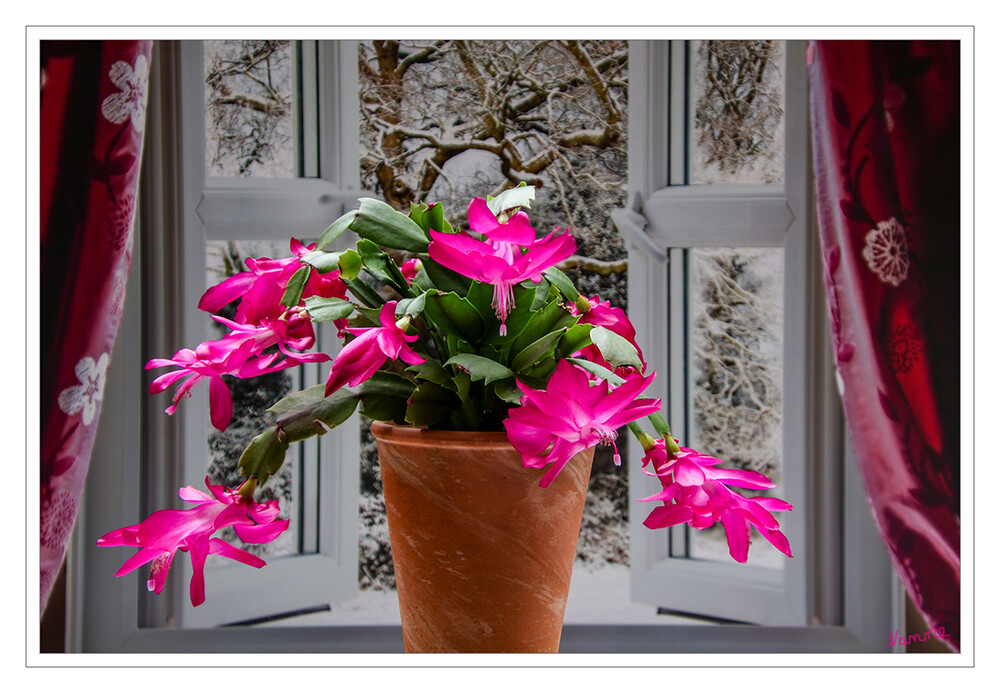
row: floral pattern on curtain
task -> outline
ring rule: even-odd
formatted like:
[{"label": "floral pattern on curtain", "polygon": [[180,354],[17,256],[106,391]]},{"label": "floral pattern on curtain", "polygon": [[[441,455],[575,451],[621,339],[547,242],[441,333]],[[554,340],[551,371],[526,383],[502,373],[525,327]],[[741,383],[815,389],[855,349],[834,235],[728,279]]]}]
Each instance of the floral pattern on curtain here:
[{"label": "floral pattern on curtain", "polygon": [[105,379],[122,312],[126,282],[131,259],[132,233],[146,110],[147,83],[152,47],[151,41],[45,41],[41,43],[40,160],[41,235],[40,302],[42,308],[40,353],[41,453],[40,578],[42,613],[64,558],[66,545],[76,517],[100,414]]},{"label": "floral pattern on curtain", "polygon": [[845,412],[859,468],[876,521],[897,570],[913,600],[936,634],[957,652],[960,638],[959,423],[959,245],[959,43],[951,41],[818,41],[808,49],[816,191],[832,331]]}]

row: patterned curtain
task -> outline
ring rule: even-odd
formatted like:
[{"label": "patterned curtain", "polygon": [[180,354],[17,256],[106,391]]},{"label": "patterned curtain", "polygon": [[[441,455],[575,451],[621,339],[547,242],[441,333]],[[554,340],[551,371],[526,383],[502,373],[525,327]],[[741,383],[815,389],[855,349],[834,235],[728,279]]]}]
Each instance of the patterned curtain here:
[{"label": "patterned curtain", "polygon": [[843,390],[843,403],[859,467],[876,521],[898,572],[914,602],[936,634],[957,652],[960,638],[959,471],[959,235],[959,43],[948,41],[912,42],[822,41],[811,44],[808,54],[817,201],[835,353]]},{"label": "patterned curtain", "polygon": [[41,612],[45,607],[64,557],[67,539],[75,521],[99,418],[106,374],[121,316],[131,255],[133,221],[143,139],[151,41],[51,41],[41,43],[41,139],[40,143],[41,251],[41,304],[40,379],[41,476],[40,559]]}]

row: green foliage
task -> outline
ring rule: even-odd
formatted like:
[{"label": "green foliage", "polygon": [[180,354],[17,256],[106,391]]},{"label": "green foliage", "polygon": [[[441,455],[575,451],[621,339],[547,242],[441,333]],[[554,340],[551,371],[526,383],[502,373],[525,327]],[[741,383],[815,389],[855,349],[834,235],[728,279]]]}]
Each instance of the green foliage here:
[{"label": "green foliage", "polygon": [[443,205],[439,204],[428,205],[425,203],[411,205],[410,218],[427,233],[431,230],[446,233],[454,233],[454,229],[444,217]]},{"label": "green foliage", "polygon": [[592,341],[598,348],[607,362],[614,368],[629,366],[641,369],[642,363],[635,347],[629,341],[617,334],[603,327],[594,327],[590,334]]},{"label": "green foliage", "polygon": [[320,384],[292,394],[279,401],[268,410],[276,419],[276,428],[287,442],[297,442],[316,435],[320,435],[346,421],[354,412],[358,403],[359,395],[344,388],[325,397],[324,392],[325,386]]},{"label": "green foliage", "polygon": [[429,238],[426,232],[415,222],[406,215],[398,212],[384,202],[370,198],[362,198],[354,220],[350,224],[349,228],[362,238],[367,239],[382,246],[413,252],[426,252]]},{"label": "green foliage", "polygon": [[544,277],[554,286],[570,301],[575,302],[578,298],[580,294],[573,282],[567,275],[557,268],[551,267],[543,271]]},{"label": "green foliage", "polygon": [[[522,394],[520,383],[535,389],[543,388],[560,359],[568,358],[593,343],[612,366],[639,365],[637,352],[628,341],[604,328],[582,323],[571,307],[579,297],[569,277],[553,267],[545,271],[541,282],[526,281],[513,287],[513,304],[505,319],[505,335],[493,305],[495,287],[468,279],[432,261],[427,253],[430,230],[455,233],[440,204],[413,204],[409,216],[373,199],[363,199],[358,209],[342,216],[323,233],[317,248],[303,258],[303,265],[290,283],[284,299],[296,305],[312,272],[338,273],[354,300],[308,296],[304,305],[313,321],[324,322],[347,319],[351,327],[379,326],[379,310],[388,300],[397,300],[395,315],[407,332],[420,338],[412,346],[427,360],[405,368],[390,361],[356,389],[343,388],[326,397],[324,384],[287,396],[267,410],[274,424],[251,441],[239,461],[243,472],[263,480],[277,472],[290,443],[321,434],[347,420],[357,409],[367,418],[401,424],[459,429],[499,429],[510,407],[518,404]],[[535,194],[532,188],[522,185],[487,201],[500,214],[528,206]],[[354,249],[331,252],[322,248],[349,230],[360,236]],[[584,360],[572,359],[592,373],[615,384],[622,382],[611,370]],[[415,255],[421,260],[417,274],[408,282],[399,267],[404,258]]]},{"label": "green foliage", "polygon": [[334,297],[326,298],[315,296],[305,298],[305,306],[310,318],[314,322],[326,322],[346,318],[352,314],[356,308],[348,301]]},{"label": "green foliage", "polygon": [[514,372],[505,366],[491,359],[471,353],[456,354],[447,361],[445,365],[454,365],[469,373],[472,380],[484,380],[486,384],[499,380],[510,378],[514,376]]},{"label": "green foliage", "polygon": [[352,212],[344,215],[336,220],[322,233],[317,241],[316,250],[321,250],[341,236],[349,227],[356,215]]},{"label": "green foliage", "polygon": [[432,324],[442,331],[445,335],[454,336],[471,343],[476,343],[485,336],[485,321],[482,315],[470,301],[453,292],[447,293],[439,292],[427,295],[424,313]]},{"label": "green foliage", "polygon": [[461,406],[461,400],[457,393],[457,382],[455,392],[432,381],[425,381],[417,386],[414,390],[409,401],[405,417],[407,423],[417,426],[433,426],[448,420],[453,412]]},{"label": "green foliage", "polygon": [[262,484],[272,475],[277,473],[284,461],[289,445],[288,440],[282,440],[276,427],[270,427],[254,438],[241,456],[239,462],[240,471],[244,476],[258,478]]},{"label": "green foliage", "polygon": [[362,239],[357,242],[357,248],[361,256],[364,268],[374,279],[390,287],[401,295],[407,295],[409,291],[408,283],[396,263],[375,243],[366,239]]},{"label": "green foliage", "polygon": [[422,259],[423,266],[415,281],[423,290],[435,288],[445,292],[451,292],[464,297],[468,292],[472,284],[471,280],[443,266],[428,257]]},{"label": "green foliage", "polygon": [[341,279],[355,279],[362,266],[362,260],[358,252],[352,249],[336,252],[329,252],[316,249],[312,251],[303,257],[302,261],[310,265],[321,273],[327,273],[339,270]]},{"label": "green foliage", "polygon": [[282,305],[289,307],[293,307],[299,304],[302,299],[302,294],[310,275],[311,270],[308,265],[303,265],[295,272],[286,285],[286,289],[281,300]]},{"label": "green foliage", "polygon": [[409,379],[398,374],[380,370],[360,386],[361,400],[361,415],[376,420],[390,422],[401,425],[406,424],[406,415],[409,399],[414,390],[414,383]]}]

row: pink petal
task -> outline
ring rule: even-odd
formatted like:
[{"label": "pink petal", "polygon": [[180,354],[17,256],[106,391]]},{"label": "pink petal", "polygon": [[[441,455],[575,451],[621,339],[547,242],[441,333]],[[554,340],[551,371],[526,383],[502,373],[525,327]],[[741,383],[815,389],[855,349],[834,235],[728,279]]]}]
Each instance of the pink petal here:
[{"label": "pink petal", "polygon": [[771,512],[788,511],[792,510],[793,506],[789,503],[780,499],[772,497],[757,497],[749,500],[758,504],[762,507]]},{"label": "pink petal", "polygon": [[732,558],[740,563],[746,563],[750,542],[750,527],[747,521],[739,514],[733,511],[725,511],[720,518],[727,535],[727,540]]},{"label": "pink petal", "polygon": [[487,201],[483,198],[476,197],[472,199],[469,205],[467,214],[470,228],[475,231],[481,233],[485,233],[499,225],[497,218],[489,208]]},{"label": "pink petal", "polygon": [[749,521],[760,528],[770,530],[774,530],[778,528],[779,524],[775,518],[766,510],[758,504],[739,497],[745,502],[740,503],[739,508]]},{"label": "pink petal", "polygon": [[640,502],[653,501],[661,501],[668,502],[674,498],[677,495],[678,489],[677,485],[673,484],[669,484],[659,492],[651,496],[645,498],[639,499]]},{"label": "pink petal", "polygon": [[204,567],[207,556],[209,553],[209,541],[206,535],[195,538],[189,545],[192,566],[193,570],[190,585],[190,597],[192,605],[196,607],[205,602],[205,590]]},{"label": "pink petal", "polygon": [[713,479],[729,485],[742,488],[761,489],[775,488],[775,484],[769,480],[766,476],[760,473],[748,470],[730,469],[714,469],[707,471],[708,476]]},{"label": "pink petal", "polygon": [[242,297],[253,285],[256,280],[256,275],[252,272],[241,272],[208,289],[201,298],[198,304],[199,309],[207,312],[214,313],[235,300]]},{"label": "pink petal", "polygon": [[483,242],[464,234],[445,234],[431,231],[432,241],[428,247],[428,253],[433,260],[444,266],[470,278],[487,283],[494,283],[511,267],[502,257],[498,257],[501,251]]},{"label": "pink petal", "polygon": [[[599,406],[595,408],[595,414],[600,420],[609,421],[613,415],[631,407],[639,407],[647,410],[655,405],[654,412],[659,409],[659,400],[646,399],[636,400],[637,395],[644,391],[653,381],[656,375],[654,371],[644,378],[638,374],[626,379],[625,383],[612,390],[607,397],[603,398]],[[628,422],[640,418],[648,414],[641,414],[633,418],[627,420],[618,425],[623,425]]]},{"label": "pink petal", "polygon": [[685,486],[701,486],[706,480],[706,475],[702,468],[698,465],[682,458],[678,460],[673,469],[674,475],[678,484]]},{"label": "pink petal", "polygon": [[224,431],[228,426],[232,418],[233,408],[231,393],[228,387],[221,377],[215,376],[210,378],[210,388],[209,392],[210,404],[210,416],[212,424],[217,430]]},{"label": "pink petal", "polygon": [[153,591],[157,594],[161,594],[165,586],[167,577],[176,551],[171,551],[160,555],[153,563],[151,570],[150,578],[147,581],[147,589]]},{"label": "pink petal", "polygon": [[149,394],[157,394],[162,392],[180,379],[186,376],[199,377],[197,374],[185,369],[175,370],[157,377],[151,384],[149,390]]},{"label": "pink petal", "polygon": [[210,541],[210,548],[209,553],[226,557],[256,568],[262,567],[267,564],[264,560],[244,550],[238,548],[220,539],[213,537]]},{"label": "pink petal", "polygon": [[534,282],[540,281],[542,271],[560,262],[576,252],[577,246],[574,238],[568,232],[552,239],[552,234],[530,246],[528,250],[516,264],[520,278],[529,278]]},{"label": "pink petal", "polygon": [[[152,359],[147,362],[144,368],[147,370],[167,366],[174,366],[185,367],[186,362],[179,362],[173,359]],[[192,357],[194,357],[194,352],[191,352]]]},{"label": "pink petal", "polygon": [[661,410],[662,406],[661,400],[657,399],[640,399],[633,402],[619,412],[608,417],[605,422],[609,427],[617,429],[627,424],[657,412]]},{"label": "pink petal", "polygon": [[508,432],[508,437],[516,447],[520,444],[529,445],[531,440],[546,440],[546,448],[556,436],[571,437],[579,435],[579,429],[573,426],[563,417],[549,415],[532,406],[511,409],[504,423]]},{"label": "pink petal", "polygon": [[395,359],[403,345],[399,330],[394,325],[390,328],[384,328],[376,331],[376,342],[379,350],[387,357],[391,359]]},{"label": "pink petal", "polygon": [[384,304],[379,313],[379,318],[383,328],[387,328],[397,330],[396,325],[395,310],[398,302],[394,300]]},{"label": "pink petal", "polygon": [[776,548],[791,559],[792,555],[787,537],[782,532],[775,530],[761,532],[763,536]]},{"label": "pink petal", "polygon": [[178,494],[181,499],[188,502],[195,503],[214,502],[216,499],[212,496],[192,486],[187,486],[179,489]]},{"label": "pink petal", "polygon": [[543,476],[539,486],[546,487],[550,485],[572,457],[583,450],[587,449],[589,445],[581,443],[570,444],[562,440],[557,440],[552,450],[547,456],[551,461],[551,465]]},{"label": "pink petal", "polygon": [[229,505],[233,503],[234,499],[231,493],[227,491],[226,487],[221,484],[214,484],[210,483],[210,478],[207,474],[204,479],[204,483],[211,493],[215,500],[225,505]]},{"label": "pink petal", "polygon": [[262,524],[271,522],[276,519],[280,512],[279,503],[276,499],[262,503],[252,503],[248,515],[255,523]]},{"label": "pink petal", "polygon": [[99,538],[95,543],[99,546],[140,546],[136,536],[140,525],[136,524],[111,531]]},{"label": "pink petal", "polygon": [[269,522],[265,524],[251,525],[242,525],[238,524],[234,526],[234,531],[241,540],[247,543],[256,544],[261,544],[271,542],[279,536],[288,528],[290,524],[288,520],[282,520]]},{"label": "pink petal", "polygon": [[137,532],[137,540],[141,546],[171,550],[185,543],[190,537],[200,533],[210,533],[215,519],[224,508],[223,504],[214,503],[200,505],[184,510],[165,509],[154,512],[141,523]]},{"label": "pink petal", "polygon": [[412,349],[404,347],[401,350],[398,357],[406,363],[412,365],[424,363],[426,359],[425,359]]},{"label": "pink petal", "polygon": [[[545,392],[587,397],[591,394],[589,374],[581,368],[564,360],[560,360],[544,391],[533,391],[540,393]],[[602,382],[595,388],[603,388],[592,391],[596,394],[596,400],[602,400],[607,392],[607,384]]]},{"label": "pink petal", "polygon": [[142,548],[136,553],[124,562],[124,563],[114,575],[116,577],[120,577],[154,560],[164,553],[158,550]]},{"label": "pink petal", "polygon": [[329,373],[325,391],[327,396],[345,385],[354,386],[368,377],[384,363],[386,357],[376,348],[374,343],[377,339],[377,330],[369,330],[345,345],[337,355]]},{"label": "pink petal", "polygon": [[648,517],[643,521],[643,525],[650,529],[654,529],[663,528],[683,523],[689,522],[693,515],[692,511],[689,507],[677,505],[665,505],[653,509]]}]

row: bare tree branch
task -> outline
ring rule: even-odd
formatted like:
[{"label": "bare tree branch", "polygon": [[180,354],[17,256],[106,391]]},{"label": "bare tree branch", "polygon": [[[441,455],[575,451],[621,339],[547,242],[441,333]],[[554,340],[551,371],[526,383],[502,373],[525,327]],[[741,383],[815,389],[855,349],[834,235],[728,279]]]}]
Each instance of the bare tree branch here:
[{"label": "bare tree branch", "polygon": [[[525,182],[540,186],[555,182],[555,166],[571,165],[563,152],[622,147],[616,158],[624,158],[621,99],[626,95],[622,73],[627,55],[625,44],[610,46],[593,42],[503,42],[455,40],[422,45],[380,41],[361,45],[363,117],[371,135],[363,163],[363,175],[384,193],[388,202],[401,209],[428,197],[452,160],[475,153],[492,158],[497,178],[488,186],[491,191]],[[459,195],[453,176],[445,187]],[[591,174],[590,181],[602,178]]]}]

